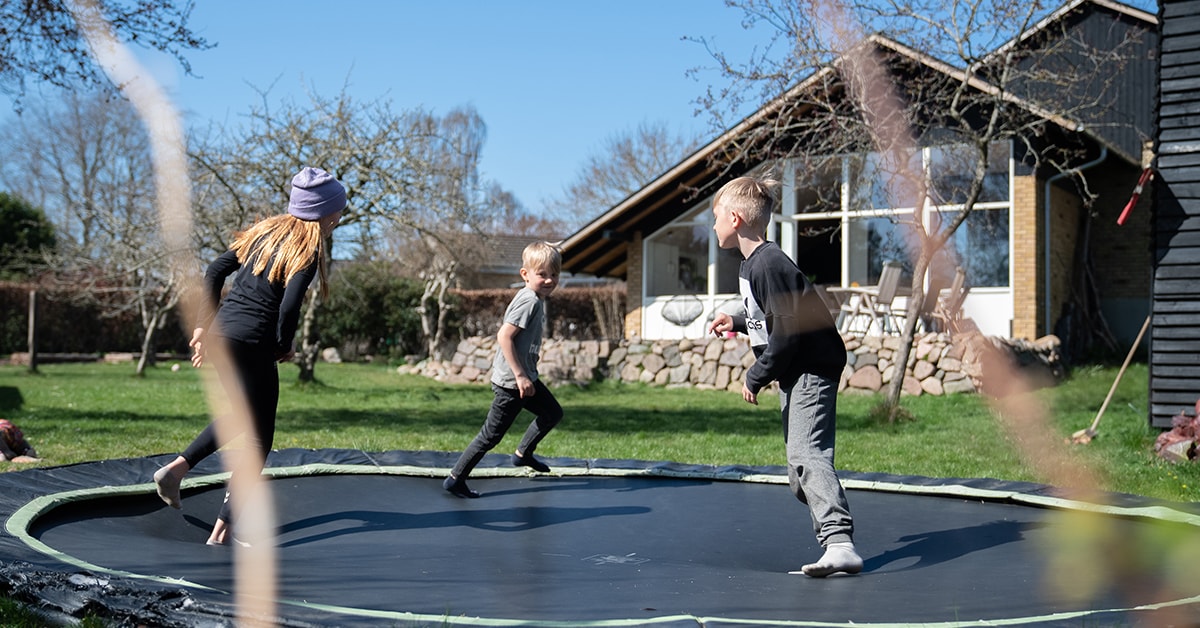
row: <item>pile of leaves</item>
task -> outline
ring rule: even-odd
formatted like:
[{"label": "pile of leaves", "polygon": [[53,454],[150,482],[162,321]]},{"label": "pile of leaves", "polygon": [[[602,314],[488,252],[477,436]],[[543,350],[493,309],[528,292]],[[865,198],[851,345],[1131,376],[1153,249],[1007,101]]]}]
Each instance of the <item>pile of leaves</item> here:
[{"label": "pile of leaves", "polygon": [[1171,462],[1186,462],[1195,460],[1197,456],[1197,442],[1200,438],[1200,401],[1197,401],[1195,414],[1188,416],[1184,410],[1172,418],[1172,428],[1168,431],[1161,433],[1154,443],[1154,450],[1157,455]]}]

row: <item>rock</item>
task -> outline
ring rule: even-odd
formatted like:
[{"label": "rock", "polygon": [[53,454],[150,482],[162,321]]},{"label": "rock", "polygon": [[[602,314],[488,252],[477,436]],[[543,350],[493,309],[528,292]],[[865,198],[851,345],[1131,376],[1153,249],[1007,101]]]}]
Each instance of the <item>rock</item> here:
[{"label": "rock", "polygon": [[1195,450],[1196,446],[1195,441],[1187,440],[1181,440],[1172,443],[1158,450],[1158,455],[1167,460],[1173,462],[1187,462],[1195,458]]},{"label": "rock", "polygon": [[935,396],[944,394],[942,382],[935,377],[930,377],[921,381],[920,384],[921,388],[927,393]]},{"label": "rock", "polygon": [[646,370],[656,374],[666,366],[666,360],[660,355],[656,353],[648,353],[642,361],[642,367]]},{"label": "rock", "polygon": [[912,371],[912,376],[916,378],[918,381],[926,379],[936,370],[932,363],[922,360],[914,364]]},{"label": "rock", "polygon": [[941,383],[945,395],[954,394],[973,393],[977,391],[973,381],[968,378],[963,378],[955,380],[951,380],[947,379]]},{"label": "rock", "polygon": [[848,387],[872,391],[879,391],[882,386],[882,375],[875,365],[869,365],[855,370],[854,374],[850,377],[847,383]]}]

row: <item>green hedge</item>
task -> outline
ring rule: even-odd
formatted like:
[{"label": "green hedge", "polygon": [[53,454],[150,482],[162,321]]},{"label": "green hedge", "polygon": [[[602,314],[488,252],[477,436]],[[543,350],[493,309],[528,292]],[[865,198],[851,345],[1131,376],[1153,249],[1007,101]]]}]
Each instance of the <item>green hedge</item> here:
[{"label": "green hedge", "polygon": [[[0,282],[0,357],[28,350],[29,292],[37,289],[38,319],[38,351],[42,353],[78,353],[137,352],[141,350],[142,331],[137,312],[127,312],[117,316],[105,316],[99,304],[79,299],[76,293],[62,288],[10,282]],[[174,318],[159,332],[155,352],[187,353],[187,338]]]},{"label": "green hedge", "polygon": [[[418,309],[422,288],[419,282],[382,272],[380,268],[365,267],[357,269],[343,268],[331,279],[330,300],[323,306],[317,321],[322,346],[336,346],[345,359],[353,360],[364,355],[401,356],[420,352],[424,346]],[[29,291],[37,288],[39,353],[95,353],[140,351],[142,331],[136,312],[107,318],[98,304],[77,299],[75,294],[62,288],[0,281],[0,357],[27,350]],[[561,287],[547,301],[547,337],[563,339],[621,339],[625,304],[623,285],[592,288]],[[448,338],[495,335],[516,289],[451,290]],[[176,316],[159,334],[155,351],[162,353],[187,353],[188,334],[181,330]]]},{"label": "green hedge", "polygon": [[[601,287],[565,287],[557,290],[546,300],[547,336],[551,338],[587,340],[602,339],[618,339],[623,337],[623,321],[626,308],[624,285],[613,285]],[[489,290],[454,290],[455,304],[454,317],[462,337],[489,336],[497,332],[506,308],[516,293],[517,289],[493,289]]]}]

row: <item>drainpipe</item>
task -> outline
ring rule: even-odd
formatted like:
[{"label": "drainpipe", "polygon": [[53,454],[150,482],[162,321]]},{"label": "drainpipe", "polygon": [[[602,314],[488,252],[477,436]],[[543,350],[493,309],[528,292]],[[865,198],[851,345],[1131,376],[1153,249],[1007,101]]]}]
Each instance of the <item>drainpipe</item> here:
[{"label": "drainpipe", "polygon": [[1044,249],[1044,271],[1045,293],[1044,335],[1053,333],[1052,322],[1052,291],[1051,256],[1052,241],[1051,234],[1051,191],[1053,183],[1066,177],[1081,173],[1085,170],[1100,164],[1107,158],[1108,148],[1102,146],[1100,155],[1096,159],[1066,171],[1058,173],[1049,178],[1045,184],[1044,205],[1044,228],[1045,234]]}]

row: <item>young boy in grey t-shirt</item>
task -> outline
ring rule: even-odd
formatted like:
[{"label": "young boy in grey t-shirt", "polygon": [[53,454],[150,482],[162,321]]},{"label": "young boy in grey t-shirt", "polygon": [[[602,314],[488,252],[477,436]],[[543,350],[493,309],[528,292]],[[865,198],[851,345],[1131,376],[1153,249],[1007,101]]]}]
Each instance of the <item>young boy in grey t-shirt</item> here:
[{"label": "young boy in grey t-shirt", "polygon": [[467,486],[466,479],[486,453],[498,445],[522,409],[530,410],[535,416],[510,460],[517,466],[526,466],[543,473],[551,471],[548,466],[532,455],[538,444],[563,416],[562,408],[548,388],[539,380],[537,370],[544,318],[544,300],[557,286],[561,269],[561,254],[552,244],[537,242],[525,247],[520,273],[525,285],[517,294],[507,308],[497,339],[498,348],[493,363],[491,382],[495,396],[483,427],[459,458],[443,485],[448,492],[459,497],[475,498],[481,495]]}]

